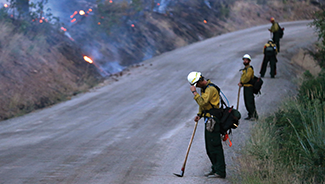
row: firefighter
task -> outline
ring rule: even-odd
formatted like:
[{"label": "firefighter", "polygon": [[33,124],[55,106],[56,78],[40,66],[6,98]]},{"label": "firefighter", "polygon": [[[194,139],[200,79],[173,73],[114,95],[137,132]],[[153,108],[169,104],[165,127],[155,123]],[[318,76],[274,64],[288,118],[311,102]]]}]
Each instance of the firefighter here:
[{"label": "firefighter", "polygon": [[276,57],[277,53],[277,49],[276,45],[271,38],[264,46],[263,51],[264,56],[263,61],[261,66],[260,75],[262,77],[264,77],[267,67],[268,62],[270,61],[270,65],[271,69],[270,74],[273,79],[276,74],[276,65],[277,59]]},{"label": "firefighter", "polygon": [[275,20],[272,16],[270,20],[270,21],[272,24],[271,28],[269,29],[268,29],[273,35],[272,39],[275,44],[276,44],[277,48],[277,52],[280,52],[280,27],[277,21],[276,23]]},{"label": "firefighter", "polygon": [[[195,116],[194,121],[199,121],[203,117],[205,121],[205,141],[206,151],[212,165],[211,168],[212,170],[204,175],[210,178],[226,178],[226,168],[223,148],[222,145],[220,131],[220,120],[222,115],[222,111],[219,107],[220,99],[219,91],[213,86],[210,80],[205,80],[205,79],[200,72],[190,72],[187,78],[191,86],[190,89],[194,96],[194,100],[196,101],[199,106],[199,110],[197,115]],[[211,121],[211,115],[213,115],[213,119],[215,122],[214,130],[211,132],[207,130],[207,121]],[[196,87],[201,88],[201,95],[196,91]],[[213,108],[214,112],[211,111]]]},{"label": "firefighter", "polygon": [[242,73],[240,80],[240,81],[238,84],[239,87],[244,87],[244,98],[245,106],[248,112],[248,117],[245,118],[245,120],[247,120],[254,121],[258,119],[258,115],[257,115],[253,90],[253,85],[250,83],[251,81],[254,77],[254,71],[252,66],[250,65],[251,59],[250,55],[246,54],[245,54],[242,59],[243,59],[243,64],[245,65],[245,69],[241,69]]}]

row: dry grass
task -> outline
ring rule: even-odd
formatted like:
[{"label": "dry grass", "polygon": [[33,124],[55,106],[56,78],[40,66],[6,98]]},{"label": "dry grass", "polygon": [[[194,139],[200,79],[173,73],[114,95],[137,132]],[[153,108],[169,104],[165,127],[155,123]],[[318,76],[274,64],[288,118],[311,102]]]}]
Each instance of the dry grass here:
[{"label": "dry grass", "polygon": [[[35,109],[46,107],[66,99],[70,96],[88,89],[98,82],[98,74],[93,66],[89,67],[82,57],[82,53],[75,48],[71,47],[65,37],[53,34],[49,37],[46,35],[39,34],[29,37],[14,30],[14,25],[5,22],[0,29],[1,33],[0,40],[1,47],[0,48],[0,95],[1,93],[0,102],[1,106],[0,111],[0,120],[1,120],[33,111]],[[48,40],[54,36],[58,36],[57,40],[63,39],[50,44]],[[87,66],[89,71],[85,76]]]},{"label": "dry grass", "polygon": [[296,176],[292,173],[289,166],[279,163],[280,156],[279,148],[276,143],[278,141],[274,135],[274,131],[271,126],[266,125],[266,123],[259,122],[252,130],[253,133],[247,146],[240,157],[236,158],[239,164],[237,169],[239,173],[237,177],[234,182],[236,183],[259,184],[279,184],[277,183],[285,184],[300,183]]},{"label": "dry grass", "polygon": [[325,182],[324,167],[325,163],[324,159],[325,147],[324,139],[325,135],[325,117],[324,88],[309,88],[310,85],[323,87],[324,82],[324,78],[321,72],[318,78],[306,80],[301,87],[301,89],[308,88],[310,91],[301,90],[297,99],[285,101],[280,109],[273,115],[263,120],[261,120],[254,126],[250,140],[245,147],[240,158],[237,159],[239,163],[238,170],[238,176],[235,182],[246,183],[283,183],[287,184],[296,183],[321,183]]}]

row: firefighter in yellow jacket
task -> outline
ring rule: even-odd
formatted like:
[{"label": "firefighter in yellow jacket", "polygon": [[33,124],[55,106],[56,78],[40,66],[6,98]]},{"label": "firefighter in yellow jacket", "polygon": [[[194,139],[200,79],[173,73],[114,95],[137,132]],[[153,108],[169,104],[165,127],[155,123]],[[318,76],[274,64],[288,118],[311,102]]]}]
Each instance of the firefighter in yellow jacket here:
[{"label": "firefighter in yellow jacket", "polygon": [[254,77],[254,71],[252,66],[250,65],[251,59],[250,55],[246,54],[245,54],[242,59],[243,59],[243,64],[245,65],[245,69],[241,69],[242,73],[238,86],[243,87],[244,87],[244,98],[245,106],[248,112],[248,117],[245,118],[245,120],[249,120],[254,121],[258,119],[258,115],[257,115],[253,90],[253,86],[251,83],[251,81]]},{"label": "firefighter in yellow jacket", "polygon": [[[220,120],[222,115],[222,111],[219,111],[220,98],[219,91],[213,85],[210,80],[205,80],[203,76],[202,76],[200,72],[190,72],[187,78],[191,85],[190,89],[194,95],[194,99],[199,106],[199,110],[197,115],[195,116],[194,121],[199,121],[203,117],[205,121],[205,141],[206,151],[209,158],[212,164],[210,172],[204,175],[210,178],[226,178],[226,168],[223,148],[222,145],[220,131]],[[207,122],[212,114],[214,119],[216,123],[212,132],[207,130]],[[196,91],[196,87],[201,88],[201,95]],[[211,111],[213,108],[214,112]]]},{"label": "firefighter in yellow jacket", "polygon": [[276,65],[277,59],[276,57],[277,53],[277,49],[276,45],[271,38],[264,46],[263,50],[264,56],[263,61],[261,66],[260,75],[262,77],[264,77],[267,67],[268,62],[270,62],[271,71],[270,72],[271,78],[275,78],[274,77],[276,74]]},{"label": "firefighter in yellow jacket", "polygon": [[275,20],[272,16],[270,20],[270,21],[272,25],[270,29],[267,29],[273,34],[272,39],[275,44],[276,44],[278,51],[279,53],[280,51],[280,27],[277,21],[276,23]]}]

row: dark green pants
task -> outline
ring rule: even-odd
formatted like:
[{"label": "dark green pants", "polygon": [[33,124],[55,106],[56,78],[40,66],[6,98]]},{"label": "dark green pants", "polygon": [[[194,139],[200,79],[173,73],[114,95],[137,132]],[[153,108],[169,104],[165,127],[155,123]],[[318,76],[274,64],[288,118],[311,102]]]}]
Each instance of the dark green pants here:
[{"label": "dark green pants", "polygon": [[280,40],[279,32],[275,32],[274,34],[273,32],[273,38],[272,39],[275,44],[276,44],[278,52],[280,52],[280,42],[279,44]]},{"label": "dark green pants", "polygon": [[246,109],[248,112],[248,116],[251,117],[258,118],[257,111],[256,113],[255,101],[253,91],[253,87],[244,87],[244,100]]},{"label": "dark green pants", "polygon": [[264,77],[267,67],[268,62],[270,62],[271,71],[270,72],[271,77],[272,77],[273,79],[276,74],[276,62],[277,60],[275,55],[271,55],[271,56],[264,55],[264,57],[261,68],[260,73],[262,78],[263,77]]},{"label": "dark green pants", "polygon": [[226,167],[225,162],[224,153],[221,140],[220,133],[220,120],[216,119],[216,124],[213,132],[210,132],[205,129],[205,142],[207,154],[212,164],[212,171],[223,177],[226,177]]}]

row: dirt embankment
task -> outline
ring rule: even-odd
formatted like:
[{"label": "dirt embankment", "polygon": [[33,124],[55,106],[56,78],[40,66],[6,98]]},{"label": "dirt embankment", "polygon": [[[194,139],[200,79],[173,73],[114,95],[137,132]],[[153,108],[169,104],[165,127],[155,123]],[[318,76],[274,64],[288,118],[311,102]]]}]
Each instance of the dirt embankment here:
[{"label": "dirt embankment", "polygon": [[[45,107],[66,99],[75,94],[89,89],[103,79],[98,72],[98,68],[85,62],[82,57],[85,53],[81,46],[62,35],[45,28],[46,34],[36,29],[18,33],[16,30],[20,25],[14,23],[1,26],[0,47],[1,56],[0,61],[0,121],[17,115],[27,113],[39,108]],[[137,29],[129,28],[127,30],[111,34],[113,42],[108,42],[104,40],[94,40],[92,47],[98,47],[102,54],[117,60],[120,65],[127,66],[185,45],[228,32],[268,23],[269,17],[275,17],[277,21],[289,21],[313,18],[313,14],[318,8],[308,2],[289,1],[285,4],[280,1],[265,2],[263,5],[252,2],[236,1],[232,6],[224,7],[223,11],[228,11],[223,18],[218,17],[221,10],[215,11],[206,7],[188,4],[182,4],[176,9],[172,9],[165,14],[150,12],[144,12],[136,23]],[[91,37],[84,39],[91,33],[87,33],[78,39],[88,41]],[[100,60],[97,64],[104,65],[107,60]]]}]

